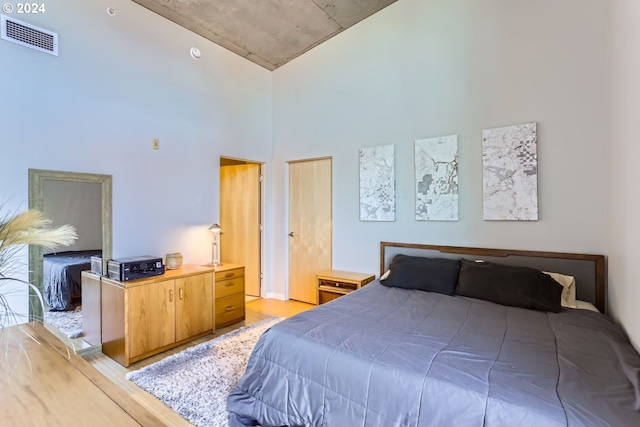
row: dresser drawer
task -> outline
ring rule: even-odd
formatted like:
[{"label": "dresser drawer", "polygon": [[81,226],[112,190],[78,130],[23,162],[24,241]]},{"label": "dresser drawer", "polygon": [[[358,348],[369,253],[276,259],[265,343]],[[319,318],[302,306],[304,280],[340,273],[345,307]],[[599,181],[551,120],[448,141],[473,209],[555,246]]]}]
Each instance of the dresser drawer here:
[{"label": "dresser drawer", "polygon": [[345,291],[345,293],[339,292],[335,292],[333,288],[332,289],[326,288],[319,288],[319,292],[318,295],[319,299],[318,303],[321,304],[327,303],[340,297],[347,294]]},{"label": "dresser drawer", "polygon": [[229,296],[215,299],[215,324],[216,328],[227,326],[238,322],[244,319],[245,315],[244,298],[245,298],[244,294],[237,294]]},{"label": "dresser drawer", "polygon": [[219,281],[228,279],[232,279],[238,277],[242,277],[244,274],[244,268],[238,268],[236,269],[227,270],[223,271],[219,271],[215,272],[215,281]]},{"label": "dresser drawer", "polygon": [[319,286],[335,288],[343,289],[348,290],[355,290],[358,288],[358,284],[341,281],[325,279],[319,279]]},{"label": "dresser drawer", "polygon": [[215,286],[215,297],[220,298],[235,294],[244,294],[244,277],[238,277],[231,279],[216,281]]}]

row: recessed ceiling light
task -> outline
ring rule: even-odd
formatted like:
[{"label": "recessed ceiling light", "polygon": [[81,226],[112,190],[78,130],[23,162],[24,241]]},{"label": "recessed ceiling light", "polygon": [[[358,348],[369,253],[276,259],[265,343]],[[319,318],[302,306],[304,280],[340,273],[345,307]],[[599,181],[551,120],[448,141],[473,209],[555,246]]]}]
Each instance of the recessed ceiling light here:
[{"label": "recessed ceiling light", "polygon": [[113,16],[115,16],[116,12],[114,8],[109,7],[109,8],[106,9],[108,15]]}]

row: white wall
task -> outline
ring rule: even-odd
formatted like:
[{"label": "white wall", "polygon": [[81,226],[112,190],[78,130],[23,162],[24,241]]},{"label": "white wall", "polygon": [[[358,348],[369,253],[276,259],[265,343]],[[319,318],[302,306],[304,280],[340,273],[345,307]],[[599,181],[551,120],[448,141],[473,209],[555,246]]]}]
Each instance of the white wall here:
[{"label": "white wall", "polygon": [[[4,161],[0,170],[0,200],[7,200],[5,207],[13,209],[27,208],[28,168],[109,174],[113,175],[113,256],[120,257],[148,254],[162,256],[169,252],[182,252],[187,263],[205,263],[209,261],[211,236],[207,226],[219,220],[219,155],[263,161],[269,161],[271,150],[271,73],[128,0],[56,1],[46,3],[47,11],[41,15],[24,15],[17,18],[59,33],[59,57],[53,57],[0,39],[0,78],[3,100],[0,104],[0,152]],[[26,310],[26,291],[11,300],[17,310]],[[190,57],[189,50],[193,45],[203,52],[199,62]],[[160,138],[160,151],[152,150],[152,138]],[[116,17],[107,16],[106,7],[116,8]],[[27,261],[24,251],[24,276]]]},{"label": "white wall", "polygon": [[96,183],[44,180],[43,185],[43,211],[46,217],[51,220],[53,227],[69,224],[75,228],[77,236],[76,240],[72,245],[60,248],[55,251],[45,249],[44,253],[67,251],[98,250],[102,249],[102,220],[101,216],[102,210],[101,184]]},{"label": "white wall", "polygon": [[640,157],[640,118],[640,83],[637,78],[640,74],[640,33],[637,26],[640,21],[640,3],[636,0],[615,0],[613,17],[611,26],[613,35],[611,68],[612,72],[612,101],[611,105],[612,131],[610,142],[610,163],[611,179],[609,203],[610,211],[608,256],[609,286],[609,307],[614,318],[622,324],[635,347],[640,351],[640,311],[637,306],[640,301],[640,283],[636,269],[640,250],[640,202],[637,184],[640,180],[640,168],[638,164]]},{"label": "white wall", "polygon": [[[505,248],[604,253],[607,239],[605,195],[609,187],[607,160],[608,120],[607,42],[608,6],[607,0],[482,0],[401,0],[273,72],[274,182],[274,293],[285,293],[287,240],[286,161],[321,156],[333,156],[334,178],[333,211],[333,268],[377,273],[380,240]],[[532,121],[538,122],[539,222],[482,221],[481,129]],[[459,136],[460,221],[456,222],[417,222],[414,218],[414,179],[413,152],[415,139],[454,134]],[[385,223],[360,222],[358,211],[358,148],[395,143],[396,160],[397,221]]]}]

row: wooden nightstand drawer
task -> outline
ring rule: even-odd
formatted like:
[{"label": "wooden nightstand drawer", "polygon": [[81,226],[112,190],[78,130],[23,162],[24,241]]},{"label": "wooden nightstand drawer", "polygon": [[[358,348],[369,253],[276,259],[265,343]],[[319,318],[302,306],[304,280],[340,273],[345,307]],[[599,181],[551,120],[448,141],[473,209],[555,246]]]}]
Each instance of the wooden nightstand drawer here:
[{"label": "wooden nightstand drawer", "polygon": [[333,288],[324,288],[320,287],[319,290],[319,304],[323,304],[336,299],[340,297],[349,293],[350,292],[338,292]]},{"label": "wooden nightstand drawer", "polygon": [[238,322],[244,319],[245,314],[244,303],[245,294],[236,294],[230,296],[216,299],[215,310],[216,310],[215,317],[215,322],[216,328],[227,326]]},{"label": "wooden nightstand drawer", "polygon": [[239,293],[244,294],[244,277],[238,277],[231,279],[216,281],[215,286],[215,293],[216,299]]},{"label": "wooden nightstand drawer", "polygon": [[327,287],[332,288],[338,288],[350,290],[355,290],[359,287],[357,283],[352,283],[333,280],[323,279],[319,279],[319,283],[318,281],[319,286]]}]

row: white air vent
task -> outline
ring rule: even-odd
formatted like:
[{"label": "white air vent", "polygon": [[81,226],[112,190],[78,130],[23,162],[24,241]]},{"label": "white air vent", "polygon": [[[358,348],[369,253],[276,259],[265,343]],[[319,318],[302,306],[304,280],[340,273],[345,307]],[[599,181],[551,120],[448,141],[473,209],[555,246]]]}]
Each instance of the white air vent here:
[{"label": "white air vent", "polygon": [[32,25],[4,15],[0,15],[1,31],[0,37],[5,40],[47,53],[58,56],[58,36],[56,33],[42,29]]}]

